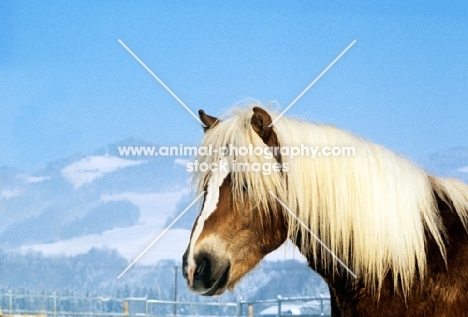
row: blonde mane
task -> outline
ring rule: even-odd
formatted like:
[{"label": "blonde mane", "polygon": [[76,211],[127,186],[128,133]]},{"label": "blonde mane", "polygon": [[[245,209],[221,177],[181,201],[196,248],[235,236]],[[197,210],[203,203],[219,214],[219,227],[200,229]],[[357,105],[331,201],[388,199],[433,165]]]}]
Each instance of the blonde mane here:
[{"label": "blonde mane", "polygon": [[[423,280],[427,267],[425,229],[431,234],[444,258],[446,253],[443,240],[444,230],[440,222],[433,192],[434,182],[440,180],[431,177],[405,159],[382,147],[331,126],[315,124],[282,116],[273,126],[281,147],[312,146],[320,148],[326,146],[340,146],[355,147],[354,156],[331,156],[323,157],[301,156],[291,157],[286,155],[281,157],[281,162],[288,164],[288,172],[273,172],[269,175],[259,172],[232,171],[231,176],[234,200],[250,199],[251,204],[268,213],[276,213],[277,202],[268,191],[272,191],[344,262],[371,289],[379,291],[385,276],[391,269],[395,287],[399,285],[405,295],[409,290],[417,273]],[[252,108],[256,105],[245,108],[235,108],[215,127],[206,133],[201,145],[215,149],[229,145],[242,146],[265,147],[263,141],[251,127]],[[308,249],[313,256],[320,252],[323,266],[334,270],[340,266],[335,259],[326,252],[321,247],[293,217],[289,216],[288,236],[294,241],[298,236],[303,237],[297,243],[303,251]],[[263,156],[242,156],[235,153],[218,153],[197,157],[200,163],[216,163],[223,157],[239,163],[274,163],[276,159]],[[199,172],[194,174],[198,189],[201,193],[207,185],[211,172]],[[459,187],[460,201],[468,201],[468,189]],[[453,186],[446,180],[441,180],[441,187]],[[465,210],[458,213],[467,221],[467,214]],[[277,117],[277,113],[268,111],[273,119]]]}]

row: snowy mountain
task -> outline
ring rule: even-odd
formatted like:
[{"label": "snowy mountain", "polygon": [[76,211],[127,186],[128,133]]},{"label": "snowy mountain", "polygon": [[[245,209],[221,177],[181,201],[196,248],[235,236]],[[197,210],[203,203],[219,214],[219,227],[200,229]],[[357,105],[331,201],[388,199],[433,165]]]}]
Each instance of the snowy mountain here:
[{"label": "snowy mountain", "polygon": [[[77,155],[50,163],[45,169],[29,174],[10,168],[0,169],[0,249],[25,252],[29,250],[42,252],[47,255],[57,254],[72,255],[88,252],[92,247],[104,247],[115,248],[127,259],[134,258],[165,227],[167,220],[176,213],[176,205],[185,196],[190,197],[188,182],[190,177],[183,166],[175,161],[176,157],[120,157],[116,148],[121,145],[156,146],[147,142],[136,140],[129,140],[116,144],[110,145],[97,151],[91,155]],[[187,242],[187,230],[174,230],[165,237],[183,241],[184,249]],[[164,254],[159,254],[158,259],[165,258]],[[173,255],[166,257],[173,259]]]},{"label": "snowy mountain", "polygon": [[[188,157],[160,156],[120,156],[118,146],[158,146],[142,140],[129,139],[100,149],[90,155],[77,155],[52,162],[44,169],[31,174],[5,167],[0,169],[0,249],[25,253],[32,251],[48,255],[72,256],[86,253],[93,248],[105,248],[117,250],[119,254],[129,261],[137,257],[177,215],[191,203],[194,197],[189,185],[190,176],[184,165]],[[179,262],[188,242],[191,227],[194,222],[199,206],[195,205],[185,216],[181,218],[141,260],[140,264],[153,264],[162,259],[170,259]],[[468,182],[468,148],[455,148],[431,155],[424,164],[427,170],[437,175],[456,177]],[[280,250],[267,258],[271,259],[302,258],[294,247],[288,247],[289,253]]]}]

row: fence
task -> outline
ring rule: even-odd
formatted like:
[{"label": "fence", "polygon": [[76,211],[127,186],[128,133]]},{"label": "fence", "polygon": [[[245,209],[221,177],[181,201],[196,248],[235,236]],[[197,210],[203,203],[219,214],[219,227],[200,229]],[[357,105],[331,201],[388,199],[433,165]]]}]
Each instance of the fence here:
[{"label": "fence", "polygon": [[182,317],[201,316],[232,316],[237,317],[252,316],[267,317],[298,316],[305,317],[330,316],[330,299],[326,297],[283,298],[279,296],[277,299],[261,301],[215,302],[209,301],[199,302],[166,301],[151,299],[144,297],[135,297],[123,298],[78,296],[46,295],[16,294],[9,292],[0,296],[0,314],[5,316],[28,315],[56,317],[159,317],[178,316]]},{"label": "fence", "polygon": [[331,316],[330,298],[322,296],[318,297],[286,298],[280,296],[276,299],[257,301],[239,301],[239,316],[253,316],[270,317],[293,316],[310,317],[327,316]]}]

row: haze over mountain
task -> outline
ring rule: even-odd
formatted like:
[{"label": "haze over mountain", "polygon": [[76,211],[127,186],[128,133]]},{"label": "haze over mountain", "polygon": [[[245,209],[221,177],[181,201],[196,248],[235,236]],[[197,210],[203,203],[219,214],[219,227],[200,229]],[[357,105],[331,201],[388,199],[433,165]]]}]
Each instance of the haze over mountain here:
[{"label": "haze over mountain", "polygon": [[[190,193],[188,186],[189,175],[185,171],[184,167],[174,161],[175,157],[119,157],[117,146],[122,145],[155,146],[147,142],[136,140],[127,140],[100,149],[91,155],[77,155],[52,162],[44,169],[32,174],[27,174],[13,168],[1,168],[0,176],[0,247],[5,250],[12,250],[24,252],[28,250],[39,251],[45,254],[61,254],[72,255],[86,252],[93,247],[107,246],[116,249],[127,259],[132,258],[148,244],[165,225],[168,218],[174,214],[176,205],[184,196]],[[187,242],[184,231],[175,230],[167,236],[176,235],[172,239]],[[174,256],[160,254],[158,258],[174,258]]]},{"label": "haze over mountain", "polygon": [[[30,251],[40,252],[46,255],[71,255],[83,254],[94,248],[114,249],[130,262],[195,198],[189,184],[190,176],[184,165],[189,157],[159,156],[120,156],[117,146],[158,146],[148,141],[130,139],[103,147],[90,155],[79,154],[52,162],[44,169],[30,175],[12,167],[0,168],[0,249],[23,253]],[[190,230],[200,206],[196,203],[141,260],[140,264],[153,264],[162,259],[172,259],[178,262],[188,242]],[[468,183],[468,148],[461,147],[438,152],[432,155],[423,163],[426,170],[440,176],[457,177]],[[291,252],[278,251],[269,258],[286,259],[291,257],[302,258],[294,248],[288,248]]]}]

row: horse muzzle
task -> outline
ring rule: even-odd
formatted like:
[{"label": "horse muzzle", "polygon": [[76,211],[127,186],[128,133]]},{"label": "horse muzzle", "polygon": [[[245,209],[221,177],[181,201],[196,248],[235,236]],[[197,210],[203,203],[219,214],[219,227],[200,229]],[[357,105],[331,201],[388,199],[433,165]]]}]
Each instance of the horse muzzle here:
[{"label": "horse muzzle", "polygon": [[182,271],[188,287],[193,292],[205,296],[221,295],[227,288],[229,280],[230,270],[230,264],[229,260],[217,257],[210,253],[200,252],[195,255],[193,261],[188,261],[188,249],[183,256],[183,267]]}]

